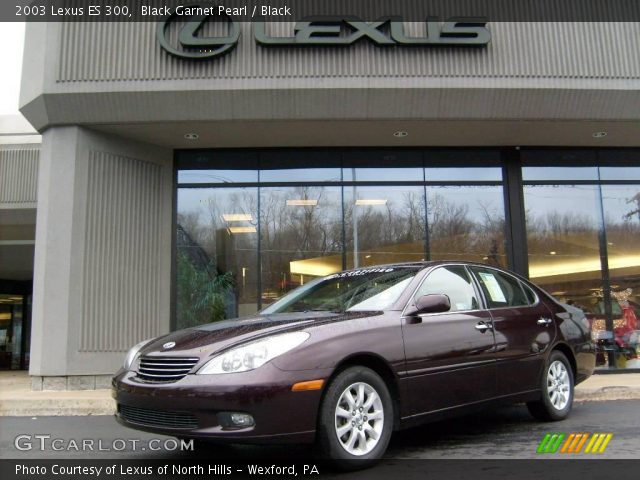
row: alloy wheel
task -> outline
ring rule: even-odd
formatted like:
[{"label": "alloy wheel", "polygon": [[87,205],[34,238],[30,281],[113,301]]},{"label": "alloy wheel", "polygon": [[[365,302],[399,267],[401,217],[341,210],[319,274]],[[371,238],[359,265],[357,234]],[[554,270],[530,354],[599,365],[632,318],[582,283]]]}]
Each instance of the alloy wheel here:
[{"label": "alloy wheel", "polygon": [[550,365],[547,374],[547,393],[549,397],[551,405],[557,410],[563,410],[567,405],[570,399],[570,378],[566,367],[564,363],[558,360],[554,360]]},{"label": "alloy wheel", "polygon": [[350,454],[356,456],[366,455],[374,449],[381,437],[384,424],[384,410],[382,401],[377,391],[370,385],[364,382],[358,382],[352,384],[345,389],[340,396],[335,409],[335,431],[341,446]]}]

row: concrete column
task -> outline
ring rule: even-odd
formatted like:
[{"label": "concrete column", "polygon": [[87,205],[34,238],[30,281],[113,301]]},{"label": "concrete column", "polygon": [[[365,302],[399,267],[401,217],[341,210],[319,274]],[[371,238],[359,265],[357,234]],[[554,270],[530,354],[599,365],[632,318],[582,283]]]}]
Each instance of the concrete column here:
[{"label": "concrete column", "polygon": [[[138,341],[168,332],[170,314],[172,194],[172,151],[77,127],[54,127],[43,134],[38,191],[30,370],[32,376],[43,377],[43,388],[96,388],[95,376],[108,376],[117,370],[127,349]],[[35,379],[34,385],[41,386],[40,379]]]}]

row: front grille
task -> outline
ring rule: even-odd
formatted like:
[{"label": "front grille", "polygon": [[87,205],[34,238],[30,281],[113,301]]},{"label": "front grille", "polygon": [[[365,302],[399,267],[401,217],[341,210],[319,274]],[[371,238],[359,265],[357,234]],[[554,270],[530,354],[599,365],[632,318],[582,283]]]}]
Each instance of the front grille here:
[{"label": "front grille", "polygon": [[121,417],[128,422],[140,425],[153,427],[183,429],[196,429],[198,426],[196,418],[191,413],[183,412],[161,411],[123,405],[119,405],[118,409]]},{"label": "front grille", "polygon": [[163,357],[146,355],[141,357],[137,376],[145,381],[156,382],[174,382],[186,376],[199,360],[197,357]]}]

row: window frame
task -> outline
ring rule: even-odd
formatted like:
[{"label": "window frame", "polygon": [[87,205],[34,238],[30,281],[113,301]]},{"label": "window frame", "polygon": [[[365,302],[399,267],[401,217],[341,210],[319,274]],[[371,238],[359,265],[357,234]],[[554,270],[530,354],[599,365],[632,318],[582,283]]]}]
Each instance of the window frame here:
[{"label": "window frame", "polygon": [[485,301],[481,291],[480,291],[476,281],[469,269],[467,264],[461,263],[446,263],[443,264],[432,266],[426,269],[427,271],[419,281],[417,285],[413,290],[409,297],[405,306],[402,310],[401,316],[405,318],[405,311],[411,306],[415,305],[416,294],[422,286],[428,279],[432,273],[439,269],[454,266],[460,266],[466,271],[469,276],[473,288],[478,300],[479,307],[475,309],[460,310],[434,313],[429,313],[419,314],[420,317],[438,315],[447,315],[465,313],[469,313],[487,310]]},{"label": "window frame", "polygon": [[491,270],[511,278],[519,285],[524,296],[528,301],[528,297],[524,289],[525,287],[523,280],[514,275],[509,272],[491,266],[477,265],[469,265],[468,268],[481,292],[486,311],[520,308],[530,308],[538,306],[540,303],[540,298],[533,288],[528,287],[534,294],[536,302],[530,304],[514,306],[509,306],[491,307],[482,287],[482,284],[475,270],[477,268],[482,268]]}]

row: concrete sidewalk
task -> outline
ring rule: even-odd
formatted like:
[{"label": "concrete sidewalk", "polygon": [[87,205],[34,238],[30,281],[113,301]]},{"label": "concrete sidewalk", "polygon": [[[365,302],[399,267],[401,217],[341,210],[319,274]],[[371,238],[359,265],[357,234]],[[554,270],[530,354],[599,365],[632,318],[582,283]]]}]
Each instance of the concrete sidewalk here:
[{"label": "concrete sidewalk", "polygon": [[[115,402],[111,396],[110,390],[50,391],[32,391],[29,377],[26,371],[0,372],[0,416],[73,416],[96,415],[112,415],[115,410]],[[603,374],[595,375],[575,388],[575,401],[594,401],[640,399],[640,373],[628,374]]]},{"label": "concrete sidewalk", "polygon": [[115,410],[115,402],[112,397],[110,389],[94,390],[52,391],[32,391],[30,377],[26,371],[10,371],[8,372],[0,372],[0,416],[74,416],[97,415],[112,415]]}]

